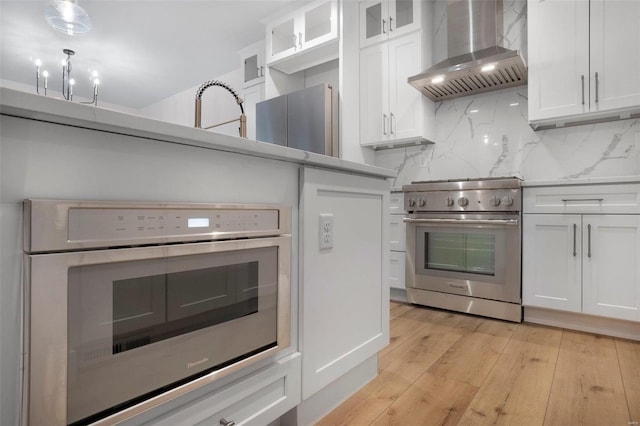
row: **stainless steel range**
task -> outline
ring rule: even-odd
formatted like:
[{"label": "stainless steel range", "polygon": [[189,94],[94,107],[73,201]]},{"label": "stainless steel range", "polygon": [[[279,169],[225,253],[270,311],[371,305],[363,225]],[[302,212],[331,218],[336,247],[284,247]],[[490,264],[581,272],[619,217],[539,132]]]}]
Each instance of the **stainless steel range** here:
[{"label": "stainless steel range", "polygon": [[406,219],[406,282],[408,300],[413,303],[519,322],[522,318],[521,297],[521,179],[514,177],[416,182],[403,186],[405,210],[409,213]]}]

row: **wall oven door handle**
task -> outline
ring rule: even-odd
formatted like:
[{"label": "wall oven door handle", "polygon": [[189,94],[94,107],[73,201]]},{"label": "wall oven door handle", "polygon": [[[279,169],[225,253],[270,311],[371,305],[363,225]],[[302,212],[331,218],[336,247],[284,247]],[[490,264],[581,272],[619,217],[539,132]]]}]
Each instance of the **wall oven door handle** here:
[{"label": "wall oven door handle", "polygon": [[479,224],[494,225],[505,225],[516,226],[520,223],[518,219],[449,219],[424,219],[404,218],[404,223],[414,223],[437,224],[442,224],[473,225]]}]

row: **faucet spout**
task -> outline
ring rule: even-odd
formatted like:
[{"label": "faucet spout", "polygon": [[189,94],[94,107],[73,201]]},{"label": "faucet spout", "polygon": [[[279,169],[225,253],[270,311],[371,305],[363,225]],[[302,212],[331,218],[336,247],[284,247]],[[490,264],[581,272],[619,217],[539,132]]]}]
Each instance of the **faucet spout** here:
[{"label": "faucet spout", "polygon": [[239,131],[240,137],[246,138],[246,117],[244,113],[243,101],[231,87],[225,83],[215,80],[211,80],[203,83],[198,89],[196,93],[195,106],[195,128],[202,128],[201,124],[202,106],[202,96],[205,90],[211,87],[216,86],[222,87],[232,94],[240,108],[241,114],[239,118],[234,120],[228,121],[207,127],[204,129],[208,129],[235,121],[239,121],[240,123]]}]

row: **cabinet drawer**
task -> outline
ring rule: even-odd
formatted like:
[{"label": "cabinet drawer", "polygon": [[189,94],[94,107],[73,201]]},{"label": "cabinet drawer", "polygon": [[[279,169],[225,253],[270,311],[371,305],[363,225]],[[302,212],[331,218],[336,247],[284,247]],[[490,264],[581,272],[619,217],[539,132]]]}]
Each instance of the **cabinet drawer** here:
[{"label": "cabinet drawer", "polygon": [[204,395],[196,400],[171,411],[166,415],[156,418],[145,424],[157,426],[173,426],[178,424],[201,425],[218,425],[223,418],[229,421],[234,421],[236,426],[254,424],[267,424],[277,419],[300,402],[301,388],[300,382],[301,370],[301,358],[299,353],[295,353],[263,369],[221,389]]},{"label": "cabinet drawer", "polygon": [[525,187],[523,191],[523,213],[590,213],[613,214],[627,214],[640,213],[640,184],[633,183],[629,184],[610,184],[538,187]]},{"label": "cabinet drawer", "polygon": [[404,205],[404,192],[391,192],[390,197],[390,214],[405,214]]},{"label": "cabinet drawer", "polygon": [[405,215],[390,215],[390,233],[389,231],[390,238],[390,250],[395,251],[400,251],[404,252],[406,250],[405,229],[405,225],[403,221]]},{"label": "cabinet drawer", "polygon": [[391,251],[390,256],[390,287],[393,288],[406,289],[405,280],[405,252]]}]

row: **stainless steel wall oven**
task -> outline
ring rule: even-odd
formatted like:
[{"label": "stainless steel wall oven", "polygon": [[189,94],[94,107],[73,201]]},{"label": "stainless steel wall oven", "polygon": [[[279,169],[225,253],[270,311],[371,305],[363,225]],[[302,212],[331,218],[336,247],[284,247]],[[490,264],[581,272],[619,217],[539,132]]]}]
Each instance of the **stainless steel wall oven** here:
[{"label": "stainless steel wall oven", "polygon": [[521,199],[520,180],[516,178],[499,178],[426,182],[415,182],[402,188],[405,193],[405,209],[410,213],[406,219],[406,283],[408,300],[414,303],[521,322]]},{"label": "stainless steel wall oven", "polygon": [[24,207],[25,278],[24,282],[25,324],[24,414],[28,424],[60,425],[97,423],[113,424],[205,385],[289,346],[290,336],[290,298],[291,212],[289,207],[267,205],[182,204],[33,200],[26,200]]}]

